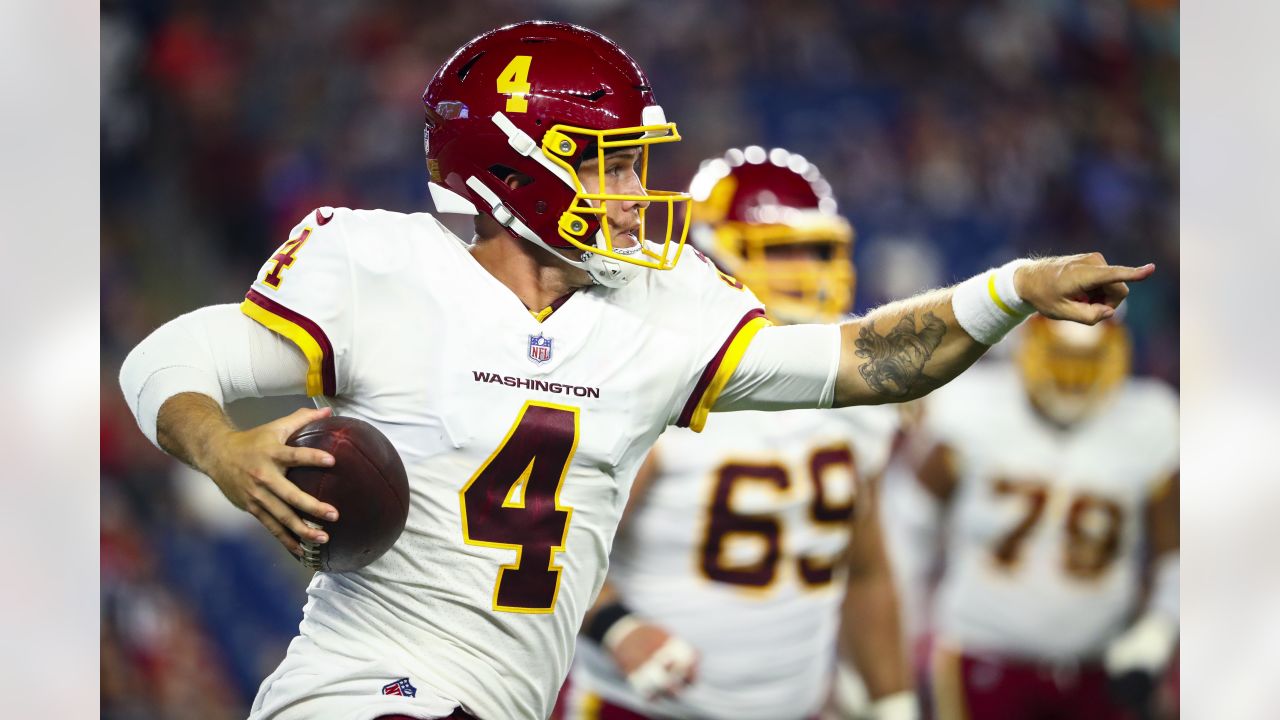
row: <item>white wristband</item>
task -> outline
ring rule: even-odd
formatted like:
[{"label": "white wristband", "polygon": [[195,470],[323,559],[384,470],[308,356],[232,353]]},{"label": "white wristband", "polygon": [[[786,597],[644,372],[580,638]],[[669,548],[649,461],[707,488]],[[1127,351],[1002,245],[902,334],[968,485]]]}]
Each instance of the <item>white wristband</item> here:
[{"label": "white wristband", "polygon": [[627,614],[620,618],[606,631],[601,639],[601,644],[611,651],[615,650],[619,643],[634,630],[641,626],[643,623],[632,615]]},{"label": "white wristband", "polygon": [[1025,259],[1019,259],[977,275],[959,284],[953,292],[952,305],[958,322],[965,331],[978,342],[988,345],[994,345],[1035,310],[1017,294],[1014,284],[1014,274],[1018,268],[1031,262]]}]

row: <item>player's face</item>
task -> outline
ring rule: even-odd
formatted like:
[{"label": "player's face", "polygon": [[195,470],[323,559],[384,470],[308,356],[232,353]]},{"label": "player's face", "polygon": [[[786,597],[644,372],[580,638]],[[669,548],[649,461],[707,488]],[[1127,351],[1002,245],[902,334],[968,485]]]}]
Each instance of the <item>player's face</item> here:
[{"label": "player's face", "polygon": [[[599,161],[593,156],[583,161],[578,173],[586,193],[641,195],[647,194],[638,172],[642,153],[641,148],[627,148],[606,154],[604,160],[604,187],[600,187]],[[649,204],[644,201],[606,201],[607,218],[614,246],[618,248],[634,247],[639,244],[640,210]]]},{"label": "player's face", "polygon": [[757,243],[748,249],[735,271],[740,279],[755,291],[767,305],[772,319],[776,322],[790,323],[807,322],[833,322],[847,311],[852,300],[853,274],[847,255],[847,244],[797,235],[776,238],[768,243]]},{"label": "player's face", "polygon": [[830,257],[830,246],[812,243],[799,243],[793,244],[767,246],[763,251],[764,265],[771,293],[795,299],[802,299],[805,294],[805,286],[798,279],[815,272],[815,263],[827,261]]}]

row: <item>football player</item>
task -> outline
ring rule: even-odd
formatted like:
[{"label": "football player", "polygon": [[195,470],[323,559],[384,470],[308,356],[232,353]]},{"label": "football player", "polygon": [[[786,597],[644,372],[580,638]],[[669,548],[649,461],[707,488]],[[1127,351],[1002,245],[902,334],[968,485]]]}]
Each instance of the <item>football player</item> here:
[{"label": "football player", "polygon": [[[232,503],[254,515],[291,553],[328,538],[299,515],[332,521],[341,511],[299,491],[283,474],[289,466],[332,464],[330,454],[283,445],[292,431],[333,411],[372,422],[396,445],[410,477],[411,505],[407,527],[391,551],[358,572],[316,574],[299,631],[280,667],[262,683],[251,714],[257,718],[477,717],[492,720],[546,717],[568,669],[577,630],[604,579],[610,545],[636,472],[659,433],[670,424],[701,430],[711,410],[779,409],[885,403],[918,397],[956,376],[1034,310],[1091,324],[1111,315],[1128,292],[1126,282],[1146,278],[1155,268],[1110,266],[1097,254],[1014,262],[947,289],[889,305],[846,324],[769,326],[758,299],[684,246],[678,215],[688,211],[688,195],[647,187],[651,149],[680,139],[639,66],[613,42],[589,30],[561,23],[525,22],[486,32],[463,46],[439,69],[424,93],[427,168],[437,212],[476,214],[474,243],[454,236],[432,215],[322,207],[304,217],[258,273],[243,303],[203,308],[164,325],[132,351],[121,369],[121,385],[144,433],[162,448],[211,477]],[[221,407],[229,399],[305,392],[327,405],[244,430],[234,427]]]},{"label": "football player", "polygon": [[[817,717],[831,690],[838,632],[855,662],[874,702],[872,718],[916,718],[915,699],[910,688],[893,584],[876,517],[875,478],[887,462],[897,426],[897,412],[886,406],[773,413],[747,412],[724,415],[700,435],[678,429],[665,432],[641,469],[612,551],[608,584],[586,621],[563,704],[566,720],[592,720],[625,712],[631,717],[785,720]],[[775,323],[834,322],[848,316],[853,298],[852,231],[817,168],[797,154],[752,146],[704,163],[692,182],[694,242],[762,300]]]},{"label": "football player", "polygon": [[1130,345],[1125,326],[1113,320],[1090,327],[1036,317],[1025,324],[1015,363],[982,363],[924,400],[923,430],[934,444],[918,471],[923,483],[947,509],[946,567],[935,598],[935,646],[932,686],[940,718],[1058,718],[1101,719],[1130,717],[1128,704],[1146,708],[1147,693],[1175,650],[1178,628],[1178,401],[1173,391],[1159,381],[1129,377]]}]

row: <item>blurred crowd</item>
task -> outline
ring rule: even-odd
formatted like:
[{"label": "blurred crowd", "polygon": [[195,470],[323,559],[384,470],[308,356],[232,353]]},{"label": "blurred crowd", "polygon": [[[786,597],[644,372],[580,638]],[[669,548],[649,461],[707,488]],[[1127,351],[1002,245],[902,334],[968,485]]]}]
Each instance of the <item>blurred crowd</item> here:
[{"label": "blurred crowd", "polygon": [[142,439],[115,388],[118,365],[130,348],[162,321],[202,305],[239,300],[259,265],[303,214],[320,205],[430,211],[423,156],[420,93],[437,66],[466,39],[497,25],[535,17],[576,21],[614,38],[638,60],[685,141],[656,150],[652,187],[682,188],[702,160],[741,145],[785,146],[819,163],[856,228],[859,310],[932,285],[952,282],[1017,255],[1102,249],[1114,263],[1156,262],[1159,271],[1128,303],[1137,372],[1178,381],[1178,12],[1173,0],[745,0],[738,2],[583,0],[403,0],[382,2],[279,0],[103,0],[101,33],[102,551],[102,684],[103,718],[242,717],[259,681],[278,661],[300,615],[302,575],[257,527],[214,522],[193,507],[181,484],[192,482]]}]

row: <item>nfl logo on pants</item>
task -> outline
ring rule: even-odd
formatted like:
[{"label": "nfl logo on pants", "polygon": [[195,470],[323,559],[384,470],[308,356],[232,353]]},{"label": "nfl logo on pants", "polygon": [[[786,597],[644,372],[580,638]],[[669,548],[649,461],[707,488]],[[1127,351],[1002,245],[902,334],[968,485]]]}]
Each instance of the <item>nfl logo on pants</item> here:
[{"label": "nfl logo on pants", "polygon": [[541,333],[535,336],[533,335],[528,336],[529,341],[528,350],[528,356],[530,360],[537,364],[542,364],[550,360],[552,353],[553,339],[546,337]]}]

